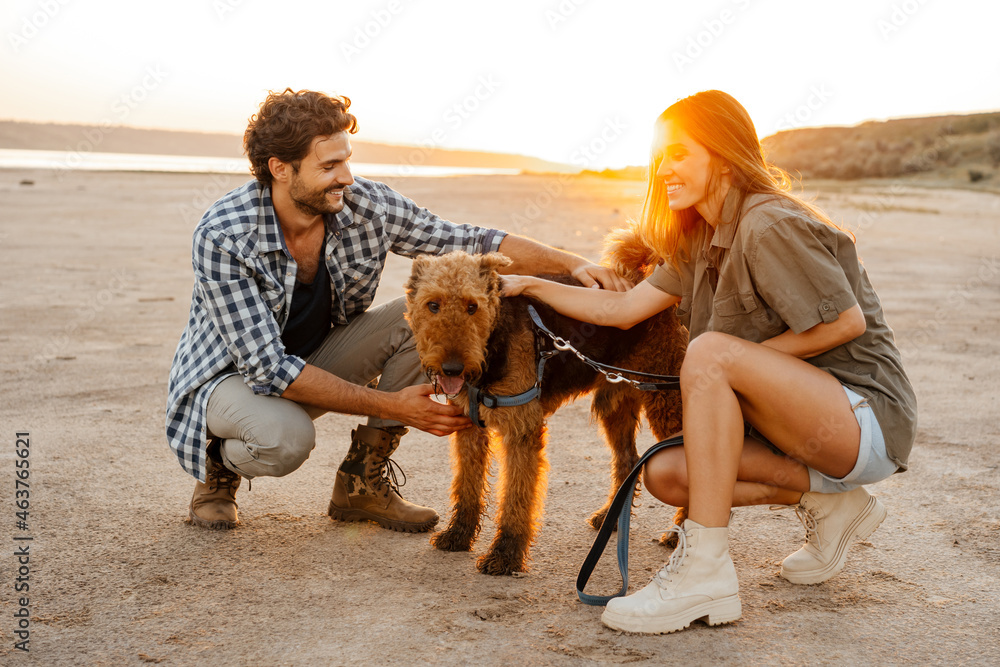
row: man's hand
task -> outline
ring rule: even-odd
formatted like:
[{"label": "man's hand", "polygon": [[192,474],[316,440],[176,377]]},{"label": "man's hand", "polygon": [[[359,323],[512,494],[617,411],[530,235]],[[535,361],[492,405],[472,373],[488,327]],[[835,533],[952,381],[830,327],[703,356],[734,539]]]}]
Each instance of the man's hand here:
[{"label": "man's hand", "polygon": [[424,384],[405,388],[395,393],[395,403],[397,407],[392,418],[423,431],[439,436],[444,436],[472,426],[472,422],[464,414],[462,408],[449,404],[441,404],[429,397],[435,392],[431,384]]},{"label": "man's hand", "polygon": [[426,384],[408,387],[396,392],[382,392],[348,382],[311,364],[307,364],[299,375],[284,391],[281,396],[301,404],[339,413],[372,416],[398,421],[438,436],[446,435],[471,426],[471,422],[459,407],[439,403],[429,398],[433,393],[433,386]]},{"label": "man's hand", "polygon": [[560,274],[568,273],[587,287],[602,288],[611,291],[623,292],[631,288],[632,284],[608,268],[597,265],[580,256],[545,245],[524,237],[508,234],[500,244],[499,251],[513,261],[510,265],[499,270],[502,275],[518,274],[527,275]]},{"label": "man's hand", "polygon": [[571,275],[586,287],[597,288],[620,292],[625,292],[633,287],[632,283],[619,275],[609,268],[590,263],[580,265],[572,271]]}]

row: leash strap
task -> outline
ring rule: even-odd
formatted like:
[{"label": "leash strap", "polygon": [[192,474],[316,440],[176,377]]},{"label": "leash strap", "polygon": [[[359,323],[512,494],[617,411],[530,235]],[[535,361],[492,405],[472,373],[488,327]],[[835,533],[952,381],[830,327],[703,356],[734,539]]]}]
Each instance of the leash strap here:
[{"label": "leash strap", "polygon": [[481,427],[485,428],[485,424],[479,416],[479,404],[489,408],[518,406],[526,404],[538,397],[541,392],[541,385],[545,363],[548,359],[561,353],[559,350],[540,351],[537,369],[536,381],[533,387],[519,394],[511,396],[498,396],[485,392],[470,384],[466,384],[467,393],[469,401],[469,416],[471,421]]},{"label": "leash strap", "polygon": [[[628,561],[629,533],[632,501],[638,476],[645,462],[654,454],[663,449],[683,443],[683,436],[676,436],[655,444],[644,453],[617,492],[595,540],[580,570],[576,584],[576,592],[581,602],[588,605],[605,605],[613,598],[626,595],[628,587]],[[617,517],[618,534],[617,549],[618,568],[623,582],[619,592],[612,595],[591,595],[583,592],[609,540]]]},{"label": "leash strap", "polygon": [[[616,367],[593,360],[579,351],[568,341],[554,333],[545,326],[535,308],[529,304],[528,312],[535,326],[552,340],[557,350],[573,352],[579,359],[604,375],[610,383],[627,382],[639,390],[648,391],[675,389],[680,388],[680,382],[677,376],[660,375]],[[643,382],[627,378],[622,374],[626,374],[660,381],[658,382]]]}]

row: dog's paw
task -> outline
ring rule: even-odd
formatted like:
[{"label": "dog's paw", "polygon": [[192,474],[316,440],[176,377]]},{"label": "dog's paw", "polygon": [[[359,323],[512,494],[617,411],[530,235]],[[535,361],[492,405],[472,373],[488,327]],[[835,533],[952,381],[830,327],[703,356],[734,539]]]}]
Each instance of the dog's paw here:
[{"label": "dog's paw", "polygon": [[667,532],[662,534],[659,540],[659,542],[662,546],[673,549],[677,546],[678,542],[678,538],[676,533],[671,532]]},{"label": "dog's paw", "polygon": [[493,576],[510,576],[517,572],[524,572],[528,570],[523,556],[516,556],[495,551],[491,551],[477,559],[477,568],[481,573]]},{"label": "dog's paw", "polygon": [[436,548],[440,550],[456,552],[459,551],[470,551],[474,540],[474,535],[464,534],[451,529],[446,529],[433,535],[430,539],[431,544]]},{"label": "dog's paw", "polygon": [[[670,548],[675,548],[678,543],[677,533],[669,532],[663,534],[659,540],[661,545]],[[674,525],[681,526],[688,517],[688,512],[686,507],[678,507],[673,519]]]},{"label": "dog's paw", "polygon": [[605,506],[592,514],[588,521],[589,525],[595,530],[599,530],[602,526],[608,511],[608,507]]}]

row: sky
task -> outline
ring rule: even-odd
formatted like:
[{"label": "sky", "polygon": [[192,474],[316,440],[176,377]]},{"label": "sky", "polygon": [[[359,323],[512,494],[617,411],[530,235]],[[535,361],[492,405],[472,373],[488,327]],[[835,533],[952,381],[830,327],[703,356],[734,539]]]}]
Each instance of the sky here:
[{"label": "sky", "polygon": [[854,124],[871,119],[1000,110],[1000,50],[996,49],[1000,3],[968,0],[841,0],[833,3],[802,0],[512,0],[478,3],[467,0],[357,0],[353,1],[177,0],[166,2],[111,0],[5,0],[0,22],[0,119],[98,124],[241,133],[269,89],[308,88],[350,97],[362,140],[527,154],[592,169],[646,163],[654,118],[677,99],[712,87],[732,94],[748,109],[761,137],[792,127]]}]

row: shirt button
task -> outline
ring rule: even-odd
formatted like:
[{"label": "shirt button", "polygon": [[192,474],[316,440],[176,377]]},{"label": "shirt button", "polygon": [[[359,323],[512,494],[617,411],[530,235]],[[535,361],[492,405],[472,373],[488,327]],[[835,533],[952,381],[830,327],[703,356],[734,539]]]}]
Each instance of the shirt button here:
[{"label": "shirt button", "polygon": [[829,304],[825,304],[824,306],[823,304],[823,310],[827,310],[826,311],[830,310],[830,308]]}]

